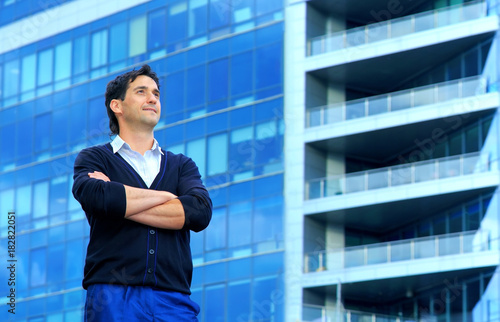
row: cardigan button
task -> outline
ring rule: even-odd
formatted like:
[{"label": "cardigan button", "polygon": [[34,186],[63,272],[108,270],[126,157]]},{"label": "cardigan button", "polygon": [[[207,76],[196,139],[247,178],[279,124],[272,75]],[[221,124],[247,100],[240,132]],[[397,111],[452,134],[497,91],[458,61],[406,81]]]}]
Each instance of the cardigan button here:
[{"label": "cardigan button", "polygon": [[148,268],[147,270],[148,271],[146,272],[151,274],[153,271],[153,269],[152,268]]},{"label": "cardigan button", "polygon": [[154,254],[155,251],[152,249],[150,249],[149,252],[151,255]]},{"label": "cardigan button", "polygon": [[155,230],[151,229],[149,232],[151,233],[149,234],[153,234],[151,235],[155,234]]}]

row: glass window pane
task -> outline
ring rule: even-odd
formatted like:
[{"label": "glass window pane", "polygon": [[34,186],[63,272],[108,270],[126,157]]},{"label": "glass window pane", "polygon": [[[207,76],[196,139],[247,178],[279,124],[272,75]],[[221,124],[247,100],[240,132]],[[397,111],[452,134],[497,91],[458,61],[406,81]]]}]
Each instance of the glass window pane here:
[{"label": "glass window pane", "polygon": [[51,129],[52,135],[52,147],[56,147],[67,144],[68,138],[68,129],[69,109],[61,109],[54,112],[53,115],[53,121]]},{"label": "glass window pane", "polygon": [[184,86],[185,75],[183,71],[167,75],[165,88],[165,95],[162,96],[166,107],[162,113],[169,114],[174,114],[183,110],[185,105]]},{"label": "glass window pane", "polygon": [[178,154],[180,153],[185,154],[184,144],[177,144],[179,145],[175,145],[168,147],[168,150],[172,152],[173,153]]},{"label": "glass window pane", "polygon": [[462,218],[463,218],[461,210],[459,210],[451,213],[449,219],[449,233],[452,233],[459,232],[463,231],[462,224]]},{"label": "glass window pane", "polygon": [[232,204],[229,209],[228,232],[228,247],[236,247],[245,245],[249,245],[251,242],[251,231],[252,209],[252,205],[249,201],[237,204]]},{"label": "glass window pane", "polygon": [[207,8],[208,0],[190,0],[189,20],[188,32],[190,37],[200,34],[206,33],[207,27]]},{"label": "glass window pane", "polygon": [[167,39],[168,43],[174,43],[184,39],[186,37],[187,29],[187,1],[182,1],[169,7],[169,16],[167,24]]},{"label": "glass window pane", "polygon": [[231,95],[236,95],[241,94],[252,91],[253,79],[253,52],[247,52],[245,53],[239,54],[231,57],[231,73],[230,77],[231,81]]},{"label": "glass window pane", "polygon": [[68,181],[69,181],[67,193],[68,207],[68,211],[81,210],[81,206],[79,202],[75,199],[72,192],[73,178],[72,174],[69,174],[68,177],[69,177]]},{"label": "glass window pane", "polygon": [[[279,289],[277,284],[278,284],[276,277],[266,277],[264,278],[256,278],[253,284],[252,303],[270,303],[267,305],[271,305],[271,298],[274,302],[277,292]],[[275,307],[274,310],[269,309],[261,310],[254,312],[252,317],[254,320],[267,321],[271,321],[274,319],[272,317],[279,308]],[[275,305],[280,303],[274,303]]]},{"label": "glass window pane", "polygon": [[17,216],[22,216],[29,215],[29,214],[31,210],[31,185],[25,185],[27,186],[18,187],[16,190],[16,208],[15,208]]},{"label": "glass window pane", "polygon": [[274,175],[276,176],[271,176],[258,179],[254,180],[254,198],[258,198],[277,194],[281,194],[283,190],[283,175]]},{"label": "glass window pane", "polygon": [[9,97],[18,94],[19,88],[19,60],[18,59],[5,63],[4,68],[4,73],[3,77],[4,81],[3,94],[4,97]]},{"label": "glass window pane", "polygon": [[55,50],[55,64],[56,62],[55,71],[55,80],[57,81],[65,79],[71,77],[71,63],[72,55],[71,57],[72,47],[72,42],[68,41],[57,46]]},{"label": "glass window pane", "polygon": [[457,133],[459,134],[455,134],[453,137],[452,136],[449,142],[449,155],[451,156],[455,155],[462,154],[462,137],[461,133]]},{"label": "glass window pane", "polygon": [[272,12],[278,10],[282,8],[282,2],[280,1],[259,0],[256,0],[256,7],[257,15],[260,15]]},{"label": "glass window pane", "polygon": [[36,77],[35,79],[36,65],[36,56],[37,55],[33,54],[23,58],[22,63],[22,68],[21,87],[21,91],[25,91],[32,90],[35,88],[35,83]]},{"label": "glass window pane", "polygon": [[43,51],[38,54],[38,70],[37,74],[38,78],[38,84],[39,86],[48,84],[52,82],[53,78],[53,49],[50,49]]},{"label": "glass window pane", "polygon": [[86,128],[87,118],[86,113],[87,109],[86,106],[86,102],[80,102],[72,105],[71,108],[70,115],[69,126],[71,130],[69,133],[71,142],[73,143],[86,137]]},{"label": "glass window pane", "polygon": [[6,214],[10,211],[15,211],[14,204],[14,189],[9,189],[1,192],[0,193],[0,210],[4,215],[0,217],[0,226],[2,229],[0,230],[2,236],[6,236],[7,234],[8,218]]},{"label": "glass window pane", "polygon": [[157,11],[151,12],[148,17],[148,34],[147,39],[148,45],[148,49],[151,50],[161,47],[164,47],[166,43],[166,34],[167,28],[166,24],[167,20],[166,10],[162,9]]},{"label": "glass window pane", "polygon": [[204,304],[205,312],[205,321],[225,321],[225,289],[224,285],[215,285],[206,287],[205,292],[205,306]]},{"label": "glass window pane", "polygon": [[47,268],[46,270],[47,263],[46,248],[35,249],[31,250],[30,259],[30,287],[36,287],[44,285],[46,282],[46,278]]},{"label": "glass window pane", "polygon": [[223,0],[210,0],[210,29],[217,29],[225,26],[229,24],[230,20],[230,16],[232,11],[231,4],[230,2]]},{"label": "glass window pane", "polygon": [[254,219],[253,230],[254,242],[269,241],[281,241],[283,238],[282,234],[283,204],[281,195],[280,196],[257,200],[255,203]]},{"label": "glass window pane", "polygon": [[253,16],[253,2],[255,1],[249,0],[238,0],[240,1],[233,2],[233,22],[237,22],[236,23],[251,19]]},{"label": "glass window pane", "polygon": [[231,131],[231,141],[229,158],[231,163],[235,165],[230,168],[237,170],[240,170],[247,167],[251,167],[253,163],[253,152],[255,148],[253,144],[253,127],[249,126]]},{"label": "glass window pane", "polygon": [[91,68],[96,68],[106,64],[107,62],[107,37],[108,35],[107,30],[103,30],[92,34],[91,64]]},{"label": "glass window pane", "polygon": [[282,136],[277,135],[278,130],[277,126],[276,121],[271,121],[256,125],[256,134],[255,153],[256,151],[255,162],[256,164],[260,164],[273,162],[278,160],[281,158],[282,148]]},{"label": "glass window pane", "polygon": [[109,55],[110,55],[109,59],[111,63],[116,62],[122,60],[126,58],[127,50],[127,40],[124,36],[127,31],[127,23],[123,22],[110,27],[110,40]]},{"label": "glass window pane", "polygon": [[205,157],[206,149],[206,145],[205,138],[201,139],[200,139],[193,141],[187,143],[187,156],[188,156],[193,159],[193,160],[196,164],[202,177],[202,179],[205,175],[205,165],[206,155]]},{"label": "glass window pane", "polygon": [[205,65],[201,65],[201,66],[189,69],[187,72],[187,84],[190,85],[186,87],[187,93],[187,106],[188,108],[197,106],[205,104],[206,82],[206,72]]},{"label": "glass window pane", "polygon": [[[17,139],[16,145],[17,149],[16,150],[16,156],[20,158],[30,156],[33,152],[33,132],[34,128],[33,124],[34,122],[33,118],[29,118],[18,122],[16,128],[16,141]],[[4,153],[9,153],[4,149],[0,150]],[[9,143],[10,146],[14,147],[11,141]]]},{"label": "glass window pane", "polygon": [[456,79],[461,78],[462,73],[461,68],[461,61],[460,57],[458,57],[449,62],[447,69],[448,73],[448,80],[452,80]]},{"label": "glass window pane", "polygon": [[2,85],[3,83],[3,67],[1,63],[0,66],[0,99],[2,98],[3,90],[4,90]]},{"label": "glass window pane", "polygon": [[229,283],[228,288],[228,307],[227,305],[228,313],[228,317],[227,321],[252,321],[252,318],[250,316],[250,281],[240,281],[238,282]]},{"label": "glass window pane", "polygon": [[83,36],[74,40],[74,46],[73,67],[74,73],[77,74],[84,72],[88,70],[89,53],[88,40],[88,36]]},{"label": "glass window pane", "polygon": [[147,40],[147,18],[146,15],[135,18],[130,21],[129,34],[129,56],[132,57],[146,52]]},{"label": "glass window pane", "polygon": [[47,114],[40,115],[35,118],[35,151],[43,151],[49,149],[50,145],[50,136],[51,116],[48,112]]},{"label": "glass window pane", "polygon": [[209,89],[208,91],[209,95],[209,101],[213,101],[222,99],[227,97],[228,89],[228,59],[223,59],[213,62],[211,62],[208,67],[209,73],[209,77],[208,81]]},{"label": "glass window pane", "polygon": [[33,191],[33,204],[36,205],[33,209],[33,215],[32,213],[33,218],[37,218],[44,217],[48,215],[48,210],[49,190],[49,186],[48,182],[44,181],[35,184]]},{"label": "glass window pane", "polygon": [[60,213],[66,211],[67,199],[67,175],[66,175],[51,179],[50,196],[50,214],[52,215]]},{"label": "glass window pane", "polygon": [[75,279],[80,280],[83,275],[84,257],[82,254],[84,250],[83,247],[83,239],[78,239],[68,242],[67,241],[66,253],[65,257],[66,263],[65,267],[66,269],[66,279],[69,280]]},{"label": "glass window pane", "polygon": [[231,49],[232,53],[242,52],[247,50],[251,50],[254,46],[254,41],[255,33],[251,32],[247,32],[230,38],[231,45]]},{"label": "glass window pane", "polygon": [[228,279],[230,280],[234,280],[238,279],[247,278],[251,276],[252,267],[251,262],[252,262],[252,258],[247,257],[240,259],[232,260],[228,262]]},{"label": "glass window pane", "polygon": [[208,165],[207,175],[209,176],[225,172],[227,171],[227,161],[228,151],[227,134],[221,134],[214,136],[210,137],[208,143],[208,154],[207,167]]},{"label": "glass window pane", "polygon": [[[57,244],[53,244],[49,246],[48,251],[48,258],[50,259],[48,263],[48,272],[47,281],[49,285],[53,285],[62,283],[62,278],[64,275],[64,243],[58,243]],[[54,286],[50,289],[54,290]]]},{"label": "glass window pane", "polygon": [[88,109],[89,113],[88,120],[88,136],[95,136],[104,133],[109,129],[108,126],[109,122],[106,110],[102,103],[102,97],[97,97],[97,98],[89,100]]},{"label": "glass window pane", "polygon": [[[16,128],[14,123],[0,128],[0,151],[3,151],[0,154],[0,162],[5,163],[10,162],[14,160],[15,150],[15,146],[12,142],[12,133],[14,133]],[[18,127],[19,132],[22,129]]]},{"label": "glass window pane", "polygon": [[476,152],[479,150],[479,131],[478,126],[474,126],[474,127],[466,131],[465,136],[465,153]]},{"label": "glass window pane", "polygon": [[466,221],[466,225],[465,229],[468,230],[475,230],[479,228],[480,224],[480,218],[479,205],[478,203],[474,203],[466,207],[466,211],[467,215],[465,219]]},{"label": "glass window pane", "polygon": [[203,255],[204,249],[204,234],[206,234],[202,231],[197,233],[191,232],[190,239],[190,243],[191,251],[193,255],[194,258],[198,255]]},{"label": "glass window pane", "polygon": [[477,48],[475,48],[472,50],[464,56],[465,63],[464,65],[465,69],[465,73],[464,77],[468,77],[478,75],[480,72],[479,67],[479,63],[478,58],[479,52]]},{"label": "glass window pane", "polygon": [[263,88],[278,84],[281,82],[282,68],[282,64],[281,60],[282,54],[282,43],[276,43],[271,45],[259,48],[256,51],[256,64],[255,68],[256,78],[256,88]]},{"label": "glass window pane", "polygon": [[211,222],[209,226],[205,231],[206,240],[205,241],[205,250],[208,251],[214,250],[222,248],[226,246],[226,222],[227,224],[226,216],[226,208],[222,207],[213,210]]}]

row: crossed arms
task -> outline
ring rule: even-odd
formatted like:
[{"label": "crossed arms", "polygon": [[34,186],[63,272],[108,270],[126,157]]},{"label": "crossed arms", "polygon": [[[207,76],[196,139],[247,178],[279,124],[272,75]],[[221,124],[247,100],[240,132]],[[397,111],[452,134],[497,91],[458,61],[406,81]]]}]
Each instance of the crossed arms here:
[{"label": "crossed arms", "polygon": [[[177,230],[183,228],[185,221],[185,215],[183,207],[177,196],[169,192],[137,188],[124,185],[126,198],[126,203],[125,218],[134,221],[153,227],[160,228]],[[101,172],[95,171],[87,174],[90,178],[110,182],[109,178]]]},{"label": "crossed arms", "polygon": [[171,167],[177,176],[175,190],[178,195],[162,190],[136,188],[116,181],[110,181],[110,177],[120,177],[121,168],[110,165],[109,157],[105,158],[108,152],[103,148],[93,148],[83,149],[75,159],[73,191],[74,198],[79,201],[89,220],[92,218],[127,219],[153,227],[173,230],[188,229],[197,232],[206,228],[211,220],[212,212],[212,203],[208,193],[202,182],[198,169],[191,159],[181,155],[171,155]]}]

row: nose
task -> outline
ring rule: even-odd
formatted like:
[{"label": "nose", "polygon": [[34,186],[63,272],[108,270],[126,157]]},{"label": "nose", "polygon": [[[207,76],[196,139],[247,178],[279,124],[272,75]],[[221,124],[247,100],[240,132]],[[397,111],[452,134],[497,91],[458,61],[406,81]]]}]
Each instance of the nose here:
[{"label": "nose", "polygon": [[158,99],[154,93],[150,93],[149,97],[148,98],[148,103],[151,104],[156,104],[158,100]]}]

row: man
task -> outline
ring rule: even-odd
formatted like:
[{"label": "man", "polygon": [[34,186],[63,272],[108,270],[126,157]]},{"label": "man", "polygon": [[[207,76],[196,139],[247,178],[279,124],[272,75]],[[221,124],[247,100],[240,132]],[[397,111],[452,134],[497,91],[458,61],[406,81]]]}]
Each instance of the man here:
[{"label": "man", "polygon": [[195,163],[188,157],[162,150],[154,137],[153,130],[160,118],[161,109],[158,77],[147,64],[141,68],[118,76],[107,85],[105,102],[110,122],[111,133],[117,135],[111,143],[92,147],[82,150],[75,160],[73,193],[85,212],[90,226],[90,236],[84,272],[83,286],[87,291],[85,310],[85,321],[196,321],[200,307],[189,298],[192,273],[193,268],[189,242],[191,229],[197,232],[207,228],[212,214],[212,204]]}]

